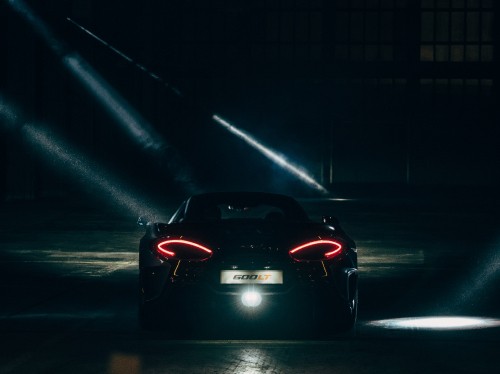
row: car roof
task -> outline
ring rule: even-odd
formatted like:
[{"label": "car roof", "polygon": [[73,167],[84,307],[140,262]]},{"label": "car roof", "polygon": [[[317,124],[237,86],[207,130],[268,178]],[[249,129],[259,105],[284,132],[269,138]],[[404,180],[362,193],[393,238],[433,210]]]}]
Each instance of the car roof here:
[{"label": "car roof", "polygon": [[200,205],[211,204],[220,204],[224,203],[235,204],[264,204],[275,205],[283,208],[290,217],[301,220],[307,220],[307,215],[304,210],[296,200],[289,196],[280,194],[261,192],[231,191],[233,192],[213,192],[200,194],[191,196],[187,201],[187,213],[193,209],[197,210]]},{"label": "car roof", "polygon": [[232,191],[228,192],[212,192],[199,194],[191,196],[191,198],[200,199],[215,200],[219,200],[223,199],[228,200],[238,199],[245,200],[275,200],[280,201],[285,200],[292,201],[296,202],[296,200],[290,196],[281,194],[262,192],[238,191]]}]

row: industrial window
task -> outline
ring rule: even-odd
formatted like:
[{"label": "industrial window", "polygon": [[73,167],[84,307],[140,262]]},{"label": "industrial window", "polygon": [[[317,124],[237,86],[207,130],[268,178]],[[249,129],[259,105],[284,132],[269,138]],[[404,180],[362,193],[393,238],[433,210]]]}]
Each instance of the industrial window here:
[{"label": "industrial window", "polygon": [[195,61],[197,55],[208,60],[245,60],[250,59],[256,61],[318,61],[322,58],[323,42],[323,0],[297,0],[283,1],[279,0],[227,1],[210,0],[212,1],[186,1],[179,5],[180,15],[171,17],[164,27],[166,35],[171,35],[172,42],[177,44],[177,48],[184,61]]},{"label": "industrial window", "polygon": [[402,19],[401,14],[407,5],[405,0],[365,0],[337,0],[334,23],[335,41],[335,59],[339,61],[365,61],[369,62],[384,61],[393,61],[395,57],[395,31],[397,19]]},{"label": "industrial window", "polygon": [[423,99],[427,98],[429,99],[433,97],[449,97],[451,98],[466,95],[467,97],[474,96],[488,97],[492,95],[493,79],[469,79],[457,78],[449,79],[445,78],[435,79],[424,78],[420,80],[420,92]]},{"label": "industrial window", "polygon": [[317,0],[284,2],[273,1],[262,7],[255,8],[253,17],[254,29],[264,31],[255,33],[252,41],[252,58],[257,60],[263,58],[268,60],[297,61],[319,60],[322,56],[322,41],[323,27],[322,2]]},{"label": "industrial window", "polygon": [[420,36],[421,43],[420,50],[420,61],[425,62],[493,62],[493,0],[421,0],[421,9]]}]

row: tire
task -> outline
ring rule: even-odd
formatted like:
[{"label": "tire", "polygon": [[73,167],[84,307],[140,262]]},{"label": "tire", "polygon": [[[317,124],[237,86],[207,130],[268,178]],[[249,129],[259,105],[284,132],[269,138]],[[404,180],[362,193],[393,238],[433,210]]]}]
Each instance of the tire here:
[{"label": "tire", "polygon": [[145,302],[139,302],[138,313],[138,318],[139,326],[142,330],[161,333],[165,337],[180,339],[192,334],[192,326],[188,323],[189,319],[185,310],[173,308],[166,302],[166,298],[162,296],[157,300]]},{"label": "tire", "polygon": [[314,315],[316,335],[323,338],[339,337],[339,334],[350,336],[355,335],[355,326],[357,318],[358,302],[357,290],[356,294],[350,303],[345,300],[338,300],[331,302],[316,305]]},{"label": "tire", "polygon": [[357,320],[358,306],[358,293],[356,289],[356,293],[352,301],[340,311],[339,315],[339,319],[338,330],[341,332],[348,332],[353,330],[355,326]]},{"label": "tire", "polygon": [[138,320],[140,328],[144,330],[151,331],[157,331],[162,330],[162,326],[160,318],[162,309],[158,302],[140,302],[138,308]]}]

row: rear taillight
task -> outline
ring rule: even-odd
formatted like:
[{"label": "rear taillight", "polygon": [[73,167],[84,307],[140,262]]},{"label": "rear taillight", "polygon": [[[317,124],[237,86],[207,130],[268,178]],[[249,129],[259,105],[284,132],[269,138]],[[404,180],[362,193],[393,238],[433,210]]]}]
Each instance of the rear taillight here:
[{"label": "rear taillight", "polygon": [[168,259],[198,261],[203,261],[209,259],[213,254],[212,250],[198,243],[191,241],[179,239],[172,239],[159,242],[156,246],[156,252],[166,259]]},{"label": "rear taillight", "polygon": [[308,242],[296,247],[289,251],[289,255],[296,261],[302,262],[307,261],[321,261],[328,260],[332,259],[340,254],[342,250],[342,245],[336,241],[330,240],[316,240]]}]

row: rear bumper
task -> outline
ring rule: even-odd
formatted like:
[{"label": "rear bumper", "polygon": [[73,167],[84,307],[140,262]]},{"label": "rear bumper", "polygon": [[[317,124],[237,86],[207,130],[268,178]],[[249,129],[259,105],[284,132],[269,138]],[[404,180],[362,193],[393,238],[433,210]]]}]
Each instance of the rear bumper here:
[{"label": "rear bumper", "polygon": [[159,275],[155,273],[152,285],[141,287],[147,290],[145,301],[151,301],[162,299],[169,305],[180,305],[184,308],[216,309],[220,307],[226,309],[232,305],[240,305],[243,293],[250,291],[258,292],[262,296],[263,306],[279,306],[296,308],[310,305],[311,303],[336,304],[348,305],[349,301],[355,294],[357,287],[357,272],[351,271],[345,271],[342,276],[338,278],[338,282],[295,282],[284,285],[243,284],[239,285],[217,285],[198,283],[193,284],[179,283],[167,283],[161,288],[157,282]]},{"label": "rear bumper", "polygon": [[[166,301],[170,308],[174,308],[175,312],[179,313],[191,321],[195,321],[201,317],[213,320],[233,321],[252,320],[269,321],[275,323],[283,322],[287,323],[291,320],[301,321],[309,320],[318,308],[328,310],[348,307],[346,302],[331,287],[317,288],[291,287],[284,292],[268,292],[257,286],[253,287],[246,285],[237,290],[222,292],[207,288],[202,289],[187,287],[174,288]],[[247,291],[257,291],[262,297],[261,304],[256,307],[245,306],[242,301],[242,294]]]},{"label": "rear bumper", "polygon": [[293,279],[282,285],[242,284],[223,285],[201,280],[194,282],[173,282],[168,278],[169,270],[162,267],[141,269],[141,286],[144,302],[153,301],[163,299],[170,304],[181,303],[190,306],[200,306],[213,308],[219,305],[241,304],[241,298],[244,292],[255,291],[263,297],[263,304],[289,305],[306,305],[312,302],[335,303],[349,304],[353,299],[357,291],[357,283],[358,273],[356,268],[345,268],[337,269],[334,275],[321,281],[315,280]]}]

